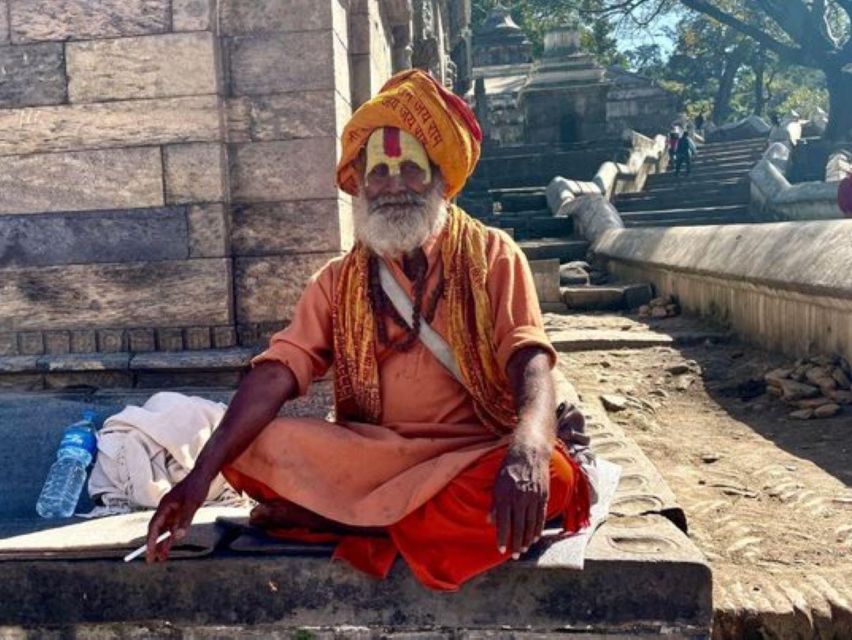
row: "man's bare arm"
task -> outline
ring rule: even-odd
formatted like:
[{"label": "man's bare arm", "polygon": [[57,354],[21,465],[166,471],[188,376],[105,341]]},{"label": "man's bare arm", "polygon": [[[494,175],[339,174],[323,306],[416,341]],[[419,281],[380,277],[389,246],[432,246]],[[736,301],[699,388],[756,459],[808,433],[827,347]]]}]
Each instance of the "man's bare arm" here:
[{"label": "man's bare arm", "polygon": [[[156,511],[149,524],[146,557],[147,561],[165,560],[173,542],[181,539],[185,534],[195,513],[204,501],[211,484],[222,468],[244,451],[260,432],[277,414],[284,402],[294,397],[298,388],[296,379],[289,368],[274,362],[265,362],[254,367],[243,380],[219,426],[203,448],[192,471],[162,498]],[[158,546],[156,542],[158,536],[169,530],[173,535]]]},{"label": "man's bare arm", "polygon": [[556,436],[555,395],[547,351],[539,347],[521,348],[511,357],[507,366],[507,373],[518,413],[519,421],[502,467],[495,482],[493,516],[497,531],[497,545],[501,553],[508,550],[516,557],[539,537],[544,526],[550,479],[550,463]]}]

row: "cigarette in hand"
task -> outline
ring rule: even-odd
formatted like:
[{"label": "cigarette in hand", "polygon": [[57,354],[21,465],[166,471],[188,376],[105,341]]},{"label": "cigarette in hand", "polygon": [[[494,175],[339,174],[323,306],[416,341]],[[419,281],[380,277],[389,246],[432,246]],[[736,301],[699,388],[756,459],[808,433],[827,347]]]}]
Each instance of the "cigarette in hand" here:
[{"label": "cigarette in hand", "polygon": [[[147,547],[147,543],[140,546],[140,547],[126,555],[124,558],[124,562],[130,562],[144,553]],[[171,535],[171,531],[166,531],[159,536],[156,540],[155,544],[158,544],[169,538]]]}]

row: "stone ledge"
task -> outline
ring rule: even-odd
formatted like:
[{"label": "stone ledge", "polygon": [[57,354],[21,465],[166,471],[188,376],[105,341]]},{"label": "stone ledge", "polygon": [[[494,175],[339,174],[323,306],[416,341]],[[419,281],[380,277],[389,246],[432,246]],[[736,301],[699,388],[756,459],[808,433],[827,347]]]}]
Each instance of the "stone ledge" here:
[{"label": "stone ledge", "polygon": [[639,519],[617,519],[603,526],[593,537],[584,571],[569,570],[562,563],[557,542],[536,558],[509,563],[469,582],[457,595],[431,593],[417,584],[400,561],[385,581],[376,581],[326,557],[281,555],[270,557],[221,551],[201,560],[174,560],[164,565],[124,564],[117,560],[0,562],[0,591],[4,604],[0,613],[0,625],[73,625],[89,623],[117,623],[165,619],[177,624],[260,624],[277,623],[285,627],[345,625],[415,630],[440,627],[600,632],[649,632],[665,625],[670,632],[708,634],[712,611],[710,570],[692,543],[663,517],[651,516]]},{"label": "stone ledge", "polygon": [[220,386],[233,387],[237,385],[253,356],[258,353],[258,349],[244,348],[228,348],[194,351],[134,353],[127,352],[30,356],[0,356],[0,389],[24,391],[85,387],[96,388],[118,388],[131,387],[157,389],[177,386],[196,387]]},{"label": "stone ledge", "polygon": [[659,297],[673,296],[685,312],[721,319],[745,339],[768,349],[799,357],[821,353],[852,358],[852,285],[849,278],[849,266],[852,254],[852,221],[812,221],[806,222],[684,228],[615,230],[606,232],[593,250],[607,261],[608,270],[619,278],[651,281]]}]

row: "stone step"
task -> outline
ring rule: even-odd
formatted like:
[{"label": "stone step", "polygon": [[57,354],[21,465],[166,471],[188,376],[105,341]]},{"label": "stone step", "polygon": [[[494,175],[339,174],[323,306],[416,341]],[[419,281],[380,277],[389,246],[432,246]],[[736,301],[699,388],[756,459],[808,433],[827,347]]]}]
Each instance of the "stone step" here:
[{"label": "stone step", "polygon": [[560,291],[562,299],[569,311],[614,311],[635,309],[650,302],[653,297],[653,290],[651,285],[647,283],[629,284],[619,284],[608,285],[592,285],[560,287]]},{"label": "stone step", "polygon": [[746,205],[730,205],[726,206],[697,207],[693,208],[686,207],[660,210],[634,211],[621,214],[622,219],[625,223],[632,222],[666,221],[677,219],[684,219],[733,218],[737,216],[748,214],[750,208]]},{"label": "stone step", "polygon": [[494,194],[494,201],[500,203],[502,212],[508,212],[543,209],[547,209],[547,200],[544,192],[521,194],[520,193],[510,194],[505,192],[498,196]]},{"label": "stone step", "polygon": [[550,237],[570,237],[573,232],[573,222],[571,218],[556,218],[552,216],[540,217],[530,217],[498,216],[497,221],[499,228],[513,228],[515,232],[515,239],[522,240]]},{"label": "stone step", "polygon": [[238,348],[193,351],[130,353],[106,353],[0,357],[0,389],[13,389],[27,391],[53,390],[75,388],[158,388],[202,386],[229,386],[238,384],[257,349]]},{"label": "stone step", "polygon": [[[329,545],[315,547],[241,535],[233,541],[219,535],[219,545],[208,555],[149,566],[140,561],[126,564],[107,552],[88,559],[3,560],[0,564],[0,637],[192,637],[201,640],[249,635],[280,639],[304,636],[306,628],[338,630],[315,633],[316,637],[354,638],[381,637],[403,640],[422,638],[548,637],[552,630],[581,629],[583,635],[623,636],[627,627],[631,638],[659,638],[661,625],[670,634],[685,637],[708,637],[712,614],[712,578],[707,562],[685,533],[684,514],[661,476],[636,443],[599,408],[575,402],[587,416],[594,451],[621,464],[625,481],[617,489],[607,521],[592,535],[582,572],[567,565],[567,541],[547,537],[520,558],[468,583],[457,595],[437,593],[421,588],[401,561],[384,581],[366,577],[340,562],[331,562]],[[0,403],[0,431],[7,459],[21,463],[7,466],[0,496],[18,501],[28,516],[64,426],[93,405],[103,417],[146,398],[135,393],[103,399],[96,395],[41,394],[5,395]],[[332,397],[329,388],[312,404],[284,410],[286,415],[325,415]],[[0,509],[0,537],[6,538],[21,523],[10,512]],[[195,389],[192,393],[228,403],[229,390]],[[436,626],[455,631],[441,636]]]},{"label": "stone step", "polygon": [[[750,183],[746,175],[730,179],[694,184],[690,181],[689,185],[689,193],[694,195],[711,193],[717,193],[739,188],[747,191],[750,187]],[[659,185],[650,190],[634,192],[622,193],[618,194],[616,198],[617,202],[635,200],[641,200],[649,197],[667,194],[675,194],[683,191],[683,184],[672,184],[670,185]]]},{"label": "stone step", "polygon": [[695,208],[699,207],[726,206],[738,204],[748,204],[750,200],[749,193],[729,192],[725,191],[716,194],[696,195],[685,189],[681,196],[669,195],[654,198],[652,193],[647,199],[641,200],[619,201],[614,204],[619,212],[627,212],[671,209],[685,207]]},{"label": "stone step", "polygon": [[529,260],[539,260],[556,259],[562,262],[566,262],[583,259],[588,251],[589,243],[583,240],[560,238],[541,238],[532,240],[526,240],[518,243]]},{"label": "stone step", "polygon": [[720,217],[706,217],[676,218],[668,220],[629,222],[624,223],[626,228],[679,227],[687,227],[710,226],[738,224],[751,224],[760,223],[761,221],[755,220],[749,215],[742,216]]}]

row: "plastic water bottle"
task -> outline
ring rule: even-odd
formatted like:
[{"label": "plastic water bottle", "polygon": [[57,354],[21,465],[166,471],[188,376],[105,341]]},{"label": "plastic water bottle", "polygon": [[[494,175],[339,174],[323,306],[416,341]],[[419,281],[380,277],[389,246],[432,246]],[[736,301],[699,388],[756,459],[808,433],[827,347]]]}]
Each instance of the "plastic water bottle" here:
[{"label": "plastic water bottle", "polygon": [[52,464],[36,505],[36,510],[42,518],[67,518],[74,514],[87,474],[87,468],[91,463],[96,450],[95,421],[95,412],[83,411],[82,420],[67,427],[64,433],[57,452],[57,460]]}]

